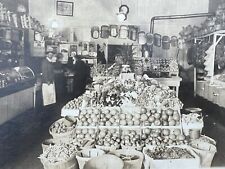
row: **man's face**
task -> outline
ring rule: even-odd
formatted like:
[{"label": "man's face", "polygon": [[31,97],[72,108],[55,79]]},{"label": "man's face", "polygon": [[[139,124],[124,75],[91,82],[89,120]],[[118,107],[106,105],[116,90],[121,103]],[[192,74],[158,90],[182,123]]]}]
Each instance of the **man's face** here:
[{"label": "man's face", "polygon": [[53,59],[51,58],[55,55],[51,52],[50,51],[47,55],[48,58],[51,59]]}]

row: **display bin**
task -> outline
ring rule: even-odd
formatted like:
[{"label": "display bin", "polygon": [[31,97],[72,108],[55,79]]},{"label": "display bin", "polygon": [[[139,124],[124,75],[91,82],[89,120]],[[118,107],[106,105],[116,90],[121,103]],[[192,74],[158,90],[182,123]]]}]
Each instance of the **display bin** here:
[{"label": "display bin", "polygon": [[176,146],[178,147],[187,149],[194,158],[178,159],[154,159],[150,157],[145,153],[148,148],[149,150],[149,146],[147,149],[146,146],[143,150],[144,155],[145,157],[145,161],[144,166],[145,164],[145,169],[176,169],[180,168],[185,169],[199,169],[200,165],[200,159],[198,155],[188,146]]}]

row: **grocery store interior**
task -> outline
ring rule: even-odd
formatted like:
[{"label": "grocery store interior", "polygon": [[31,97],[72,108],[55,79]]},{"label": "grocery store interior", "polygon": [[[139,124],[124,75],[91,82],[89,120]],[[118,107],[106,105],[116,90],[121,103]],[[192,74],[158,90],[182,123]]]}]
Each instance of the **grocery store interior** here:
[{"label": "grocery store interior", "polygon": [[225,168],[225,34],[225,0],[217,0],[102,0],[0,0],[0,163],[1,169],[84,169],[139,169],[218,168]]}]

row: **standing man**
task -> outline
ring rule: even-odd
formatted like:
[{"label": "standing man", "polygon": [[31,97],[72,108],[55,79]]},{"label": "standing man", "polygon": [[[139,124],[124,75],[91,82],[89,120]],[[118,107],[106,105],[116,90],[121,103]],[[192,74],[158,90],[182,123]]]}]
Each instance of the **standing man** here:
[{"label": "standing man", "polygon": [[88,69],[86,63],[83,61],[81,59],[78,55],[74,54],[72,54],[73,59],[74,59],[73,63],[72,70],[74,73],[74,96],[75,98],[83,94],[85,91],[87,79],[89,77],[88,73]]},{"label": "standing man", "polygon": [[46,58],[43,60],[41,68],[42,72],[42,86],[43,104],[45,106],[50,105],[56,103],[56,94],[55,90],[54,75],[54,67],[53,63],[57,62],[56,61],[56,57],[54,52],[52,48],[50,48],[46,53]]}]

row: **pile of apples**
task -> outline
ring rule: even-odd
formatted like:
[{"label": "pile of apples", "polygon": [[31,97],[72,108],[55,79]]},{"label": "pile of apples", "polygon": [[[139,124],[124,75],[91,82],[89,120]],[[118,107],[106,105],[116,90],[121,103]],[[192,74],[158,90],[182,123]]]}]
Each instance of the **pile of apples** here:
[{"label": "pile of apples", "polygon": [[97,126],[99,121],[100,117],[101,110],[97,108],[89,108],[81,110],[77,123],[77,126]]},{"label": "pile of apples", "polygon": [[124,145],[125,147],[127,146],[131,147],[129,146],[134,147],[139,147],[143,145],[143,142],[141,140],[141,131],[139,130],[128,130],[124,129],[123,131],[122,129],[121,140],[121,144],[122,148]]},{"label": "pile of apples", "polygon": [[153,109],[141,108],[141,116],[143,120],[145,119],[147,120],[143,121],[144,126],[176,126],[180,125],[180,112],[178,110],[168,109],[163,110],[159,109]]},{"label": "pile of apples", "polygon": [[123,126],[142,126],[140,125],[147,126],[176,126],[180,125],[180,112],[177,110],[168,109],[164,110],[158,109],[150,109],[143,107],[142,107],[139,113],[132,113],[134,114],[128,113],[122,113],[118,116],[120,116],[120,125]]},{"label": "pile of apples", "polygon": [[115,108],[103,108],[101,113],[100,115],[99,126],[119,126],[120,122],[120,118],[119,116],[120,112],[121,112],[119,108],[113,107]]},{"label": "pile of apples", "polygon": [[140,126],[141,122],[141,114],[137,113],[133,114],[127,113],[122,113],[118,116],[120,116],[120,126]]},{"label": "pile of apples", "polygon": [[121,140],[120,137],[120,133],[119,129],[100,129],[98,134],[97,135],[97,145],[102,146],[113,147],[111,146],[115,147],[119,147],[120,145]]},{"label": "pile of apples", "polygon": [[75,132],[76,138],[79,140],[87,139],[88,140],[95,140],[96,135],[97,131],[97,129],[93,128],[77,128]]},{"label": "pile of apples", "polygon": [[170,145],[178,145],[187,144],[188,142],[183,134],[182,135],[181,129],[154,129],[146,128],[141,132],[143,132],[141,136],[141,140],[143,141],[145,145],[152,145],[156,146],[163,145],[165,146]]}]

